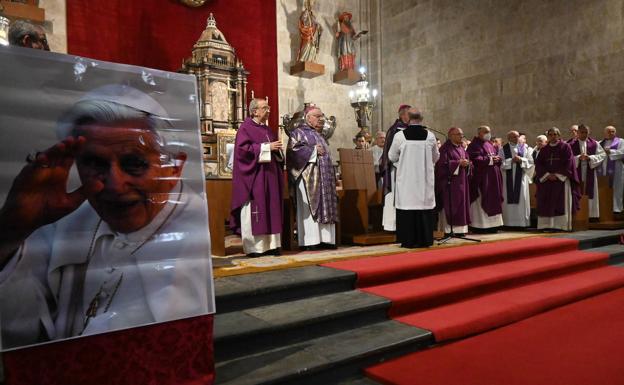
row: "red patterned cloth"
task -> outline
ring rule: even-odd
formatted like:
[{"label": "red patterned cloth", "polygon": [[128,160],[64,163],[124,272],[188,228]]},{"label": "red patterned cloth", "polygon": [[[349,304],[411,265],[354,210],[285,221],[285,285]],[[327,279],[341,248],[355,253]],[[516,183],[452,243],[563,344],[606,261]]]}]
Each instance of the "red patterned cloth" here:
[{"label": "red patterned cloth", "polygon": [[211,385],[214,381],[213,330],[213,314],[191,318],[80,338],[3,353],[4,368],[6,385],[159,385]]}]

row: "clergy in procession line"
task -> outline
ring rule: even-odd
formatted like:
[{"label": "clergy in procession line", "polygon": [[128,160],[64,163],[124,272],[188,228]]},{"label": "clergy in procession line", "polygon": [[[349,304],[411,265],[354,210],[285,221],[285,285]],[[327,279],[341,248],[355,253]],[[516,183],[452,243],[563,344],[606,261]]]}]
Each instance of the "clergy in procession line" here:
[{"label": "clergy in procession line", "polygon": [[[471,168],[468,155],[462,144],[463,132],[461,128],[453,127],[448,130],[447,140],[439,149],[440,157],[435,166],[435,182],[437,207],[441,209],[439,216],[439,228],[443,229],[445,234],[451,233],[451,223],[453,232],[460,236],[467,233],[470,222],[470,203],[469,176]],[[450,187],[449,184],[449,174],[450,176]]]},{"label": "clergy in procession line", "polygon": [[534,147],[533,146],[532,157],[534,161],[535,161],[541,149],[546,145],[547,141],[547,137],[544,135],[538,135],[536,138],[536,143]]},{"label": "clergy in procession line", "polygon": [[320,247],[335,248],[336,240],[335,225],[338,221],[338,216],[335,172],[327,142],[321,134],[324,121],[324,114],[317,106],[311,106],[305,111],[304,122],[291,132],[287,150],[287,162],[289,178],[291,183],[292,195],[296,196],[298,239],[299,247],[313,249]]},{"label": "clergy in procession line", "polygon": [[375,172],[376,177],[376,181],[380,182],[380,161],[383,154],[384,148],[385,139],[386,135],[384,131],[378,130],[375,136],[375,144],[369,148],[372,152]]},{"label": "clergy in procession line", "polygon": [[569,144],[570,144],[575,140],[578,138],[578,132],[579,126],[577,125],[572,125],[569,129],[569,138],[566,142]]},{"label": "clergy in procession line", "polygon": [[538,229],[558,229],[568,231],[572,231],[572,214],[578,210],[580,197],[578,173],[575,164],[575,159],[570,145],[563,141],[558,128],[554,127],[547,131],[548,144],[542,148],[536,160],[536,178],[539,182],[537,186],[537,201]]},{"label": "clergy in procession line", "polygon": [[440,157],[436,142],[436,136],[421,124],[423,119],[422,115],[418,109],[410,108],[408,112],[409,116],[409,126],[396,134],[388,153],[388,159],[396,165],[396,223],[397,239],[403,248],[430,247],[433,243],[435,196],[435,179],[434,166]]},{"label": "clergy in procession line", "polygon": [[253,99],[249,105],[249,117],[243,122],[237,132],[235,142],[232,187],[232,196],[230,226],[234,232],[241,235],[245,254],[251,257],[267,254],[279,255],[281,244],[283,188],[283,162],[282,143],[278,140],[277,133],[266,125],[270,112],[270,108],[267,101],[263,99]]},{"label": "clergy in procession line", "polygon": [[504,200],[502,208],[503,222],[505,226],[514,227],[528,227],[530,224],[530,200],[529,185],[534,172],[534,163],[532,155],[532,149],[524,143],[520,143],[520,135],[518,131],[511,130],[507,135],[508,141],[499,151],[499,155],[503,160],[502,166],[503,174],[503,196]]},{"label": "clergy in procession line", "polygon": [[393,163],[388,160],[388,153],[394,137],[396,133],[406,128],[409,122],[408,111],[412,106],[407,105],[401,105],[398,110],[398,118],[392,126],[387,130],[386,139],[384,145],[384,151],[380,160],[380,171],[382,179],[383,212],[382,222],[384,230],[389,231],[396,231],[396,215],[394,201],[394,188],[396,171]]},{"label": "clergy in procession line", "polygon": [[491,129],[487,126],[482,126],[478,128],[478,134],[473,139],[467,149],[467,152],[474,167],[470,187],[471,204],[470,209],[471,227],[488,232],[496,232],[498,227],[503,226],[502,211],[503,194],[502,189],[502,177],[500,167],[502,163],[502,159],[495,148],[490,142],[491,136]]},{"label": "clergy in procession line", "polygon": [[606,158],[602,165],[599,169],[600,175],[608,176],[610,185],[613,189],[613,211],[620,214],[624,209],[623,204],[624,182],[624,165],[622,161],[624,158],[624,141],[616,135],[616,128],[612,126],[607,126],[604,130],[604,138],[600,143],[601,147],[605,150]]},{"label": "clergy in procession line", "polygon": [[589,210],[589,218],[599,218],[599,199],[597,174],[595,169],[600,167],[606,156],[604,149],[600,146],[598,142],[589,136],[590,130],[588,126],[581,124],[578,129],[578,135],[576,140],[571,143],[571,147],[575,158],[575,162],[581,185],[581,193],[588,196]]}]

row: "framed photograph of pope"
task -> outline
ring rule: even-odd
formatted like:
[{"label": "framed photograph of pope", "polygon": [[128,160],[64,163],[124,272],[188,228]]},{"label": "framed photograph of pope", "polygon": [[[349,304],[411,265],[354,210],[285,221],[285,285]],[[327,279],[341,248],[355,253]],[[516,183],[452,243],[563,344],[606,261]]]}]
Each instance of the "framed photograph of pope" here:
[{"label": "framed photograph of pope", "polygon": [[210,255],[210,241],[195,80],[193,76],[106,62],[31,49],[0,46],[0,205],[0,351],[214,313],[214,293]]}]

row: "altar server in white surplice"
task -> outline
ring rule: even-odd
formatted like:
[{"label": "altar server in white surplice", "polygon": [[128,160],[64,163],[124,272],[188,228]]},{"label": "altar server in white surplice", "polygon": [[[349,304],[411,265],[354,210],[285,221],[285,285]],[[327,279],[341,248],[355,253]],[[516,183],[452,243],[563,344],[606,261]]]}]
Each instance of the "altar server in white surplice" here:
[{"label": "altar server in white surplice", "polygon": [[422,114],[416,109],[412,107],[409,111],[409,126],[395,135],[393,142],[388,153],[388,159],[396,165],[396,192],[395,197],[397,239],[404,248],[428,247],[433,244],[433,210],[435,206],[435,181],[434,166],[439,158],[439,153],[435,136],[422,125]]},{"label": "altar server in white surplice", "polygon": [[530,224],[530,200],[529,185],[534,173],[534,163],[532,155],[532,149],[524,143],[519,143],[519,131],[510,131],[507,135],[508,143],[501,147],[499,151],[499,156],[503,161],[501,168],[503,172],[503,196],[504,200],[502,210],[503,222],[505,226],[518,227],[528,227]]},{"label": "altar server in white surplice", "polygon": [[581,193],[588,196],[589,210],[589,218],[599,218],[599,199],[597,173],[594,170],[600,167],[606,156],[604,149],[593,138],[589,137],[590,129],[587,125],[582,124],[578,126],[578,132],[577,139],[570,143],[575,159],[575,165],[579,174],[579,178],[582,186]]}]

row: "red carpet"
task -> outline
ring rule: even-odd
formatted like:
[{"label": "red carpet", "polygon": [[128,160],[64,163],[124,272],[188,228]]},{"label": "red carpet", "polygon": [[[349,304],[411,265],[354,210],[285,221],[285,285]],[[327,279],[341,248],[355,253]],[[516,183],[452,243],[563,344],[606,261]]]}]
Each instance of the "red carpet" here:
[{"label": "red carpet", "polygon": [[624,385],[624,314],[624,288],[547,312],[502,328],[460,341],[411,354],[367,369],[365,374],[384,384],[417,385],[449,385],[453,384],[478,385]]},{"label": "red carpet", "polygon": [[577,251],[578,241],[566,239],[536,237],[525,239],[411,253],[332,263],[325,266],[353,271],[358,274],[358,286],[364,291],[390,299],[392,303],[389,314],[392,318],[407,324],[431,330],[438,341],[461,338],[503,326],[560,306],[624,286],[624,269],[607,266],[608,254]]}]

